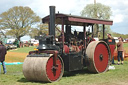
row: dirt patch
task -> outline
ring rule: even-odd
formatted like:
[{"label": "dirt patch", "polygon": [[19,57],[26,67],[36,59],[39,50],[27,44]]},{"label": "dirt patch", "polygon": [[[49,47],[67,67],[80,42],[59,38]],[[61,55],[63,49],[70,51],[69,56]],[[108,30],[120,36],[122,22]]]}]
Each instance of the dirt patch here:
[{"label": "dirt patch", "polygon": [[28,54],[29,53],[24,53],[12,52],[7,52],[5,60],[5,62],[23,62],[26,57]]}]

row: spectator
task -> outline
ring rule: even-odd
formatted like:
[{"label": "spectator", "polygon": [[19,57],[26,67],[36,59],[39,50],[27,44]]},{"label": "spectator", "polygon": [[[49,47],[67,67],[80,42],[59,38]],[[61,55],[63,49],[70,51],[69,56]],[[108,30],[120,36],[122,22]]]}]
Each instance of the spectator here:
[{"label": "spectator", "polygon": [[[108,39],[114,39],[109,32],[107,35]],[[114,62],[114,56],[112,56],[112,64],[116,64]],[[116,49],[116,44],[115,47]]]},{"label": "spectator", "polygon": [[121,64],[123,64],[123,53],[122,55],[123,51],[123,38],[121,37],[118,38],[119,42],[117,44],[117,48],[118,54],[117,59],[118,57],[118,63],[117,63],[119,66],[120,62],[120,58],[121,60]]},{"label": "spectator", "polygon": [[[0,42],[0,61],[2,64],[4,73],[5,75],[7,71],[6,70],[5,61],[4,63],[5,59],[6,52],[6,48],[3,44],[1,40]],[[0,70],[1,72],[1,68],[0,66]]]}]

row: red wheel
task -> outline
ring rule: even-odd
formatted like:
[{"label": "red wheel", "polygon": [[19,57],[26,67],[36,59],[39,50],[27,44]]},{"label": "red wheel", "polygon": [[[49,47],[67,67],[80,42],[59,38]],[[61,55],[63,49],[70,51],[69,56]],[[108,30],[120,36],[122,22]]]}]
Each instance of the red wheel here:
[{"label": "red wheel", "polygon": [[97,41],[93,41],[95,42],[91,42],[88,46],[86,52],[86,53],[88,57],[88,62],[87,66],[90,71],[96,73],[101,73],[107,71],[109,65],[110,55],[110,50],[108,46],[105,42],[101,41],[103,42]]},{"label": "red wheel", "polygon": [[57,66],[53,66],[53,54],[50,54],[50,56],[42,57],[34,57],[36,56],[32,57],[32,56],[30,57],[26,57],[26,58],[23,65],[23,73],[26,79],[33,81],[39,81],[50,82],[54,82],[60,80],[63,75],[64,71],[64,65],[62,60],[61,57],[58,56],[56,64],[57,64]]},{"label": "red wheel", "polygon": [[46,71],[47,76],[51,82],[53,81],[57,81],[58,80],[62,77],[63,73],[63,64],[59,56],[59,58],[58,58],[56,63],[57,65],[55,68],[53,65],[53,57],[50,57],[48,61],[47,60]]}]

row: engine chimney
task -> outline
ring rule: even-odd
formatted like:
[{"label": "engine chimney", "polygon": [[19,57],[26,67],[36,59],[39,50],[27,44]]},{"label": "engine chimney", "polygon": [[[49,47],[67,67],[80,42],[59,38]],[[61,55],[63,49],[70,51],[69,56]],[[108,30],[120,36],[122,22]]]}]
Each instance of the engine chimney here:
[{"label": "engine chimney", "polygon": [[49,7],[50,9],[50,17],[49,30],[49,35],[53,35],[55,38],[55,6],[51,6]]}]

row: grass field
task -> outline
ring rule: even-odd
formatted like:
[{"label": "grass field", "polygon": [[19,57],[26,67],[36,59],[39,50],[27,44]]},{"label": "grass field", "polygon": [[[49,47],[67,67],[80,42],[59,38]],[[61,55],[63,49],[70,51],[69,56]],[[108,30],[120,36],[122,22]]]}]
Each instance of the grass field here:
[{"label": "grass field", "polygon": [[9,50],[7,53],[5,62],[23,62],[26,56],[28,55],[29,51],[33,51],[35,47],[36,48],[37,47],[33,46],[31,47],[17,48],[18,49]]},{"label": "grass field", "polygon": [[29,51],[33,51],[35,47],[36,48],[38,47],[34,46],[30,46],[32,47],[28,47],[18,48],[13,50],[9,50],[9,52],[13,52],[24,53],[28,53]]},{"label": "grass field", "polygon": [[[26,80],[24,76],[23,77],[22,68],[22,64],[20,65],[6,65],[7,69],[7,73],[6,75],[2,74],[3,72],[1,69],[0,80],[0,85],[128,85],[128,61],[124,61],[124,65],[113,65],[115,66],[115,70],[110,70],[104,73],[97,74],[93,74],[88,71],[86,67],[85,69],[81,71],[69,72],[65,72],[63,76],[60,81],[52,83],[35,82],[30,81]],[[21,48],[16,50],[8,51],[8,54],[6,56],[6,62],[23,62],[25,58],[28,54],[28,52],[33,50],[33,49],[37,47],[24,47],[26,48]],[[128,44],[125,44],[125,49],[127,49],[128,45]],[[117,63],[117,61],[114,62]]]},{"label": "grass field", "polygon": [[89,72],[88,71],[85,67],[85,69],[81,71],[69,72],[65,72],[64,76],[62,77],[60,81],[52,83],[35,82],[32,82],[25,79],[22,72],[22,65],[6,65],[7,67],[7,71],[8,71],[6,75],[2,74],[0,74],[0,85],[128,85],[128,63],[126,60],[124,64],[125,65],[114,65],[116,69],[114,70],[110,70],[105,73],[97,74],[93,74]]},{"label": "grass field", "polygon": [[128,54],[128,43],[124,43],[124,44],[123,48],[124,46],[124,51],[125,49]]}]

